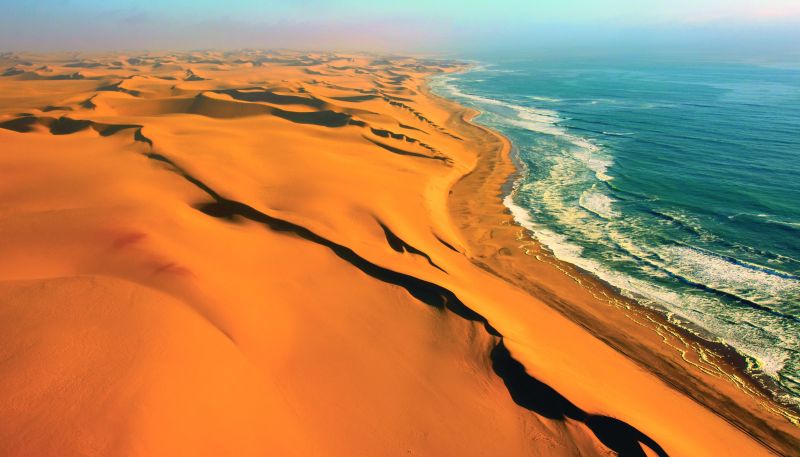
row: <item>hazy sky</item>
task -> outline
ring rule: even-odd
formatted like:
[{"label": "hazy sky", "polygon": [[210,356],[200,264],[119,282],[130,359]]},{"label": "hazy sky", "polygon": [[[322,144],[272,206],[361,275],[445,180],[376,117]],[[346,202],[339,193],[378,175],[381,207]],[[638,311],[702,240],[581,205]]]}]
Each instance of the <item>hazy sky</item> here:
[{"label": "hazy sky", "polygon": [[800,0],[495,0],[491,1],[417,0],[395,1],[367,0],[282,0],[0,0],[0,50],[117,49],[182,49],[252,47],[329,48],[375,50],[440,52],[535,50],[553,48],[626,50],[657,49],[680,51],[701,50],[756,55],[767,52],[785,53],[800,52]]}]

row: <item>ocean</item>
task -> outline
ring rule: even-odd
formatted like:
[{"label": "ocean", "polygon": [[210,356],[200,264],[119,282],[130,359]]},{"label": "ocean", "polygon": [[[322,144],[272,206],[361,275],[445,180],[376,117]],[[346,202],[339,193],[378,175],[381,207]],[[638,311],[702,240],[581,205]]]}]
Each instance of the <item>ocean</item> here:
[{"label": "ocean", "polygon": [[645,306],[663,313],[672,322],[707,340],[727,344],[742,355],[756,378],[769,379],[778,400],[789,405],[800,406],[800,69],[753,65],[688,62],[631,62],[551,61],[544,59],[481,63],[463,73],[438,77],[431,82],[433,92],[482,111],[476,121],[509,137],[522,172],[505,201],[519,222],[557,257],[595,275]]}]

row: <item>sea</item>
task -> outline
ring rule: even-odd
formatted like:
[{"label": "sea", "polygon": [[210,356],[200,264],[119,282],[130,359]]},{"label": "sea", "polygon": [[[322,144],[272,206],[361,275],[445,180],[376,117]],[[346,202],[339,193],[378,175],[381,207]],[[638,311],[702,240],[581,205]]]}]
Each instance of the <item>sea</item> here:
[{"label": "sea", "polygon": [[699,61],[614,61],[528,58],[474,63],[467,72],[438,76],[431,81],[433,92],[482,111],[476,121],[507,136],[513,144],[513,155],[521,171],[504,201],[517,220],[557,257],[595,276],[701,338],[733,348],[742,356],[754,378],[768,379],[778,402],[800,407],[800,67]]}]

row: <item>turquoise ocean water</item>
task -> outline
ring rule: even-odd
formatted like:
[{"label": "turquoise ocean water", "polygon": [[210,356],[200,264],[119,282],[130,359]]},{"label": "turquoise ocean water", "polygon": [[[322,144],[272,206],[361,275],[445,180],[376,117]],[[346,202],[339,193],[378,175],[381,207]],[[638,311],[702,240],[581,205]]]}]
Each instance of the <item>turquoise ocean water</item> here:
[{"label": "turquoise ocean water", "polygon": [[477,121],[510,137],[523,172],[505,202],[520,223],[528,227],[556,256],[596,275],[646,306],[657,309],[679,325],[707,340],[728,344],[745,357],[756,377],[777,381],[778,400],[800,406],[800,69],[735,64],[685,63],[579,63],[521,60],[477,65],[466,73],[438,77],[431,83],[434,92],[483,111]]}]

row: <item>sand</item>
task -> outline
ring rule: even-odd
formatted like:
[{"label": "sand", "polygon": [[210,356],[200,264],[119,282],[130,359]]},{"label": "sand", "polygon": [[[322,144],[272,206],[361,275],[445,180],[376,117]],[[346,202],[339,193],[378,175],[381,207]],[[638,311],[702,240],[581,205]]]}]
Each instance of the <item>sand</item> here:
[{"label": "sand", "polygon": [[0,456],[346,455],[644,455],[697,456],[790,454],[798,448],[798,428],[776,412],[764,395],[730,381],[727,370],[711,371],[662,340],[664,327],[638,324],[604,288],[540,252],[500,205],[500,188],[513,172],[505,139],[465,121],[474,114],[428,93],[425,78],[462,67],[433,60],[344,54],[245,51],[90,55],[4,55],[0,60],[0,358]]}]

